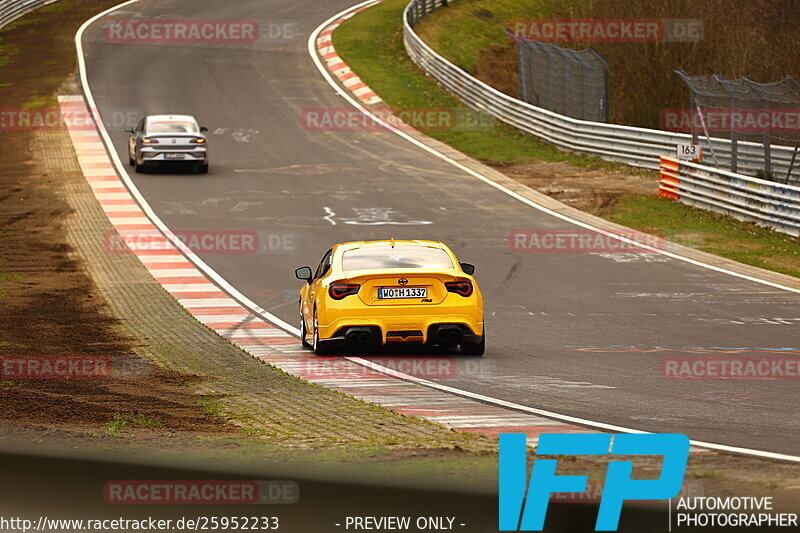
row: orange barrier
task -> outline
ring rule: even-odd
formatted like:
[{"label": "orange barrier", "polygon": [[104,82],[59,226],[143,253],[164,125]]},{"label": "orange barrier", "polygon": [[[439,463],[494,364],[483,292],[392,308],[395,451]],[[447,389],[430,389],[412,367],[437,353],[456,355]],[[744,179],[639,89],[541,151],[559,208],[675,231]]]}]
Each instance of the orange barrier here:
[{"label": "orange barrier", "polygon": [[660,159],[660,169],[659,192],[659,196],[665,198],[673,200],[679,199],[679,194],[678,189],[680,182],[679,170],[680,166],[677,158],[663,154]]}]

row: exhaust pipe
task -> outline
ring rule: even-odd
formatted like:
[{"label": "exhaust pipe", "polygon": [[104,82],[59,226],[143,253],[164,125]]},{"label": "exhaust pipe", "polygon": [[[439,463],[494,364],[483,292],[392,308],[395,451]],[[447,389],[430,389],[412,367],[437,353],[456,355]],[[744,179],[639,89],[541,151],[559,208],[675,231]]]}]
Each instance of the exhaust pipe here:
[{"label": "exhaust pipe", "polygon": [[368,330],[352,328],[348,332],[346,336],[346,340],[348,344],[355,345],[364,345],[372,343],[372,333]]},{"label": "exhaust pipe", "polygon": [[437,333],[437,341],[440,345],[449,346],[454,346],[460,343],[462,333],[460,329],[453,327],[449,327],[447,328],[441,328]]}]

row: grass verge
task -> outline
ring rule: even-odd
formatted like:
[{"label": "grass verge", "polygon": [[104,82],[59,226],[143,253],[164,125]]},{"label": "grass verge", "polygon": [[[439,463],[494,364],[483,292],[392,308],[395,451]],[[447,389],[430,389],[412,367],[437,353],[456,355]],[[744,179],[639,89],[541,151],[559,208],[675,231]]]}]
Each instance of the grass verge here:
[{"label": "grass verge", "polygon": [[736,220],[731,217],[677,203],[654,196],[625,196],[617,204],[608,219],[614,222],[648,233],[659,235],[672,241],[747,264],[800,278],[800,243],[796,238]]},{"label": "grass verge", "polygon": [[[655,197],[629,195],[622,198],[606,219],[642,231],[656,234],[693,247],[747,264],[790,275],[800,277],[800,244],[796,239],[725,216]],[[409,0],[387,0],[364,11],[342,24],[333,35],[336,51],[364,81],[396,112],[412,109],[452,109],[459,113],[467,109],[425,74],[407,57],[402,40],[402,11]],[[480,131],[443,131],[433,128],[417,127],[420,131],[470,156],[490,164],[520,163],[537,160],[566,162],[586,169],[607,168],[633,170],[629,167],[564,152],[546,143],[506,125],[495,123]]]},{"label": "grass verge", "polygon": [[137,411],[137,413],[132,413],[116,414],[107,424],[106,434],[114,437],[123,435],[125,430],[130,426],[150,428],[162,427],[163,423],[150,417]]}]

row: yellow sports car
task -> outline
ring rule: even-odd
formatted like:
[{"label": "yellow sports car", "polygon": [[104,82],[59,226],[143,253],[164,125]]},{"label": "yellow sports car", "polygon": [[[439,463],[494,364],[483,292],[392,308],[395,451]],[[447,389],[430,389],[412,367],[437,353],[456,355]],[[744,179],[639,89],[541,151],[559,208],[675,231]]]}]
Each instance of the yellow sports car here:
[{"label": "yellow sports car", "polygon": [[382,346],[391,343],[415,343],[448,347],[459,346],[462,354],[483,355],[485,350],[484,313],[482,296],[473,276],[474,265],[459,262],[451,250],[443,243],[431,241],[388,241],[339,243],[325,253],[316,271],[307,266],[296,269],[296,277],[306,282],[300,293],[301,340],[304,346],[313,349],[317,355],[331,354],[346,350]]}]

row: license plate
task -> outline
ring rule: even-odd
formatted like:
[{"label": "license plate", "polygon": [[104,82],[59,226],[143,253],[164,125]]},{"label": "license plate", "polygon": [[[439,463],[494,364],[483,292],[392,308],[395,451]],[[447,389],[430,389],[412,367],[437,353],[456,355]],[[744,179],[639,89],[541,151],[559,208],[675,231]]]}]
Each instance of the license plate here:
[{"label": "license plate", "polygon": [[184,159],[184,154],[180,153],[166,153],[165,155],[165,159]]},{"label": "license plate", "polygon": [[378,299],[392,299],[415,298],[427,298],[427,287],[386,287],[378,289]]}]

